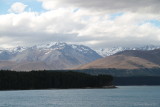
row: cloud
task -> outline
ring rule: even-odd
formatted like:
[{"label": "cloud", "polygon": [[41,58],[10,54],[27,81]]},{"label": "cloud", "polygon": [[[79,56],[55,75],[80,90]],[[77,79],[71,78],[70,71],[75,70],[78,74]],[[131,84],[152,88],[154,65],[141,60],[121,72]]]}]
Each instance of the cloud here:
[{"label": "cloud", "polygon": [[25,8],[26,10],[27,5],[22,4],[24,3],[18,2],[16,2],[13,4],[12,5],[8,11],[10,12],[19,13],[24,12]]},{"label": "cloud", "polygon": [[40,1],[43,3],[43,7],[46,9],[53,9],[59,7],[67,7],[65,6],[73,7],[77,7],[90,9],[96,11],[114,12],[130,12],[128,11],[137,12],[146,12],[144,13],[153,12],[160,12],[160,6],[159,8],[160,1],[158,0],[137,0],[139,1],[131,0],[100,0],[91,0],[93,1],[87,0],[56,0],[37,0]]},{"label": "cloud", "polygon": [[[41,42],[62,41],[74,38],[73,36],[76,35],[71,31],[83,28],[84,25],[80,22],[76,21],[71,14],[73,13],[69,11],[67,11],[64,9],[57,9],[59,10],[50,11],[42,13],[32,12],[23,12],[18,14],[12,13],[4,15],[0,15],[0,38],[2,38],[6,37],[10,39],[12,39],[12,41],[8,42],[9,45],[12,44],[13,46],[18,45],[32,45],[37,44]],[[6,41],[7,42],[6,38],[4,41]],[[19,41],[20,42],[15,42],[15,41]]]},{"label": "cloud", "polygon": [[[160,29],[152,24],[150,23],[146,23],[140,24],[145,20],[152,19],[153,17],[149,15],[147,17],[145,16],[133,13],[126,13],[113,19],[110,19],[110,15],[102,15],[100,16],[88,14],[87,15],[85,10],[80,10],[75,13],[69,9],[67,10],[62,8],[56,10],[48,11],[43,13],[31,12],[25,12],[18,14],[13,13],[5,15],[0,15],[0,28],[0,37],[7,38],[10,40],[10,45],[30,45],[49,42],[54,41],[61,41],[81,44],[85,44],[94,48],[120,46],[131,46],[135,45],[156,44],[159,42],[160,35]],[[7,41],[7,39],[4,40]]]},{"label": "cloud", "polygon": [[[108,0],[99,0],[101,1],[94,0],[91,2],[88,0],[83,1],[77,0],[58,0],[60,1],[52,0],[38,0],[43,3],[43,7],[48,10],[41,12],[25,12],[24,10],[17,14],[15,14],[15,11],[8,14],[0,15],[0,41],[1,47],[8,47],[20,45],[27,46],[38,44],[51,42],[51,41],[55,42],[59,41],[72,43],[83,44],[87,45],[93,48],[102,48],[118,46],[122,46],[127,47],[147,45],[151,44],[155,45],[159,45],[160,37],[160,27],[155,24],[160,20],[160,15],[155,13],[159,11],[158,7],[156,6],[159,1],[155,0],[146,0],[146,2],[142,1],[124,0],[117,1],[113,0],[112,1]],[[147,10],[147,6],[149,6],[150,10]]]}]

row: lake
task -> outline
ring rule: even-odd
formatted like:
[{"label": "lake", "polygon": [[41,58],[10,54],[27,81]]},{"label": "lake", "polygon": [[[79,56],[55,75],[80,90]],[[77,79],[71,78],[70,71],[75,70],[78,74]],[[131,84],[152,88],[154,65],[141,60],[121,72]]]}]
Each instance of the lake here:
[{"label": "lake", "polygon": [[118,86],[118,88],[114,89],[69,89],[49,90],[32,90],[12,91],[0,91],[0,107],[160,107],[160,86]]}]

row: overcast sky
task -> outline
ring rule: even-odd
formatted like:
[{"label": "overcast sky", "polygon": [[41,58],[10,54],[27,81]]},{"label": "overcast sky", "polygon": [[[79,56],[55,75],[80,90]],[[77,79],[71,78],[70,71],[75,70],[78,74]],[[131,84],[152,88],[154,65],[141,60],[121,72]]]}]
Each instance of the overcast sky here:
[{"label": "overcast sky", "polygon": [[97,0],[0,0],[0,48],[9,48],[19,46],[30,46],[38,44],[53,42],[66,42],[70,43],[83,44],[91,47],[92,48],[101,48],[122,46],[127,47],[131,47],[135,46],[137,47],[145,45],[160,45],[160,0]]}]

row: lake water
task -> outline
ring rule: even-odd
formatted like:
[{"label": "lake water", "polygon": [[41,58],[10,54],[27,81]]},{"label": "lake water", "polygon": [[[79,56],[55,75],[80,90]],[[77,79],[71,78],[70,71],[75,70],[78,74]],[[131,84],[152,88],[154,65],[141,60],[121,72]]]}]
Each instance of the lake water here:
[{"label": "lake water", "polygon": [[0,107],[160,107],[160,86],[120,86],[116,89],[72,89],[52,90],[34,90],[14,91],[0,91]]}]

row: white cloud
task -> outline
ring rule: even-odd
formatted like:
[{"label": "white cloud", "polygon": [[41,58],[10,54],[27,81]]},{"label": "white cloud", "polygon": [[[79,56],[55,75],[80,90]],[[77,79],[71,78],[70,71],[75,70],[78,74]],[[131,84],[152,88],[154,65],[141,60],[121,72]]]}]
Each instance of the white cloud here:
[{"label": "white cloud", "polygon": [[12,5],[8,11],[10,12],[19,13],[24,12],[24,11],[26,8],[28,6],[20,2],[16,2],[13,4]]},{"label": "white cloud", "polygon": [[110,15],[96,15],[86,14],[86,10],[81,10],[75,13],[68,9],[59,8],[61,9],[49,11],[42,13],[29,12],[25,12],[18,14],[9,14],[0,16],[0,30],[0,37],[6,37],[13,40],[9,42],[16,45],[20,45],[17,43],[21,43],[26,45],[30,45],[37,44],[41,42],[58,41],[70,42],[83,43],[92,47],[99,47],[118,46],[116,45],[125,46],[141,45],[150,44],[155,44],[159,42],[160,35],[160,29],[152,24],[146,23],[140,24],[145,20],[151,19],[154,17],[149,15],[147,17],[139,14],[131,13],[126,13],[118,17],[114,20],[110,19]]}]

